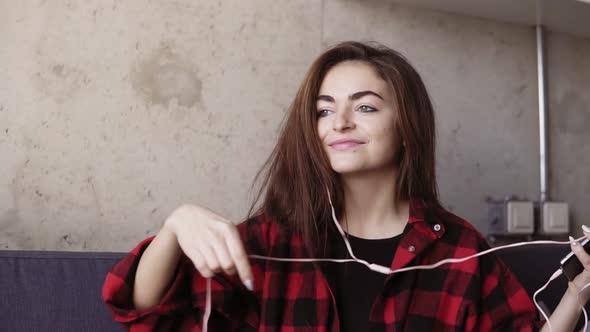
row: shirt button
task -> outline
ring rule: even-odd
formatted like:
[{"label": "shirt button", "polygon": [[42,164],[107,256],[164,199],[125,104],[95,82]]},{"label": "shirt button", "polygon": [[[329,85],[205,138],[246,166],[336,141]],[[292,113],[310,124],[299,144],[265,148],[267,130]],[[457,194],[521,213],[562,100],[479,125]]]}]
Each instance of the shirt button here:
[{"label": "shirt button", "polygon": [[408,251],[413,252],[415,252],[415,247],[412,245],[408,247]]},{"label": "shirt button", "polygon": [[438,232],[442,229],[441,228],[440,224],[436,224],[435,226],[434,224],[434,231]]}]

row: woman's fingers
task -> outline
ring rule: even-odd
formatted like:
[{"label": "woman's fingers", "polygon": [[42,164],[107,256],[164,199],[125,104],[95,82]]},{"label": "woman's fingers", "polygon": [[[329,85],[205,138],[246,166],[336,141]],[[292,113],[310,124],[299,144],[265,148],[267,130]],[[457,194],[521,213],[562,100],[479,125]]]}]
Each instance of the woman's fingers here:
[{"label": "woman's fingers", "polygon": [[249,290],[253,291],[253,275],[250,264],[248,260],[248,257],[244,248],[237,229],[234,227],[229,230],[228,234],[225,238],[227,247],[235,265],[235,267],[240,278],[243,283]]},{"label": "woman's fingers", "polygon": [[222,272],[221,271],[221,265],[220,267],[219,261],[216,254],[212,247],[208,244],[203,243],[199,246],[199,250],[202,255],[205,259],[206,264],[209,269],[214,273]]},{"label": "woman's fingers", "polygon": [[571,243],[570,244],[572,250],[578,259],[582,264],[586,270],[590,271],[590,256],[584,249],[581,244],[577,242],[574,238],[570,236],[569,238]]},{"label": "woman's fingers", "polygon": [[248,289],[253,290],[253,276],[249,261],[237,228],[234,224],[210,210],[205,208],[192,205],[184,205],[176,209],[169,219],[174,233],[177,237],[179,245],[185,254],[192,260],[195,267],[204,278],[211,278],[216,273],[223,271],[230,275],[237,273]]},{"label": "woman's fingers", "polygon": [[193,263],[195,267],[203,277],[208,278],[210,278],[214,276],[213,272],[210,270],[204,258],[197,250],[193,250],[190,254],[190,258]]},{"label": "woman's fingers", "polygon": [[[578,259],[583,265],[585,270],[590,271],[590,256],[579,242],[576,242],[570,235],[570,242],[572,242],[572,250]],[[582,229],[586,238],[590,239],[590,229],[588,226],[584,225],[583,224]]]},{"label": "woman's fingers", "polygon": [[234,263],[230,255],[229,251],[223,238],[219,236],[213,243],[212,241],[212,246],[219,261],[219,264],[223,270],[228,274],[231,275],[235,272]]}]

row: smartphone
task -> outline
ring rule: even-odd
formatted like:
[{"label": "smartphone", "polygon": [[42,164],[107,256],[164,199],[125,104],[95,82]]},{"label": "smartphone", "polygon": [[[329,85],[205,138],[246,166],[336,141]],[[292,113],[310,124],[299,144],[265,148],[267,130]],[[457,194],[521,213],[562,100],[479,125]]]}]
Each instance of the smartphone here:
[{"label": "smartphone", "polygon": [[[571,281],[579,274],[583,271],[584,267],[572,251],[562,259],[560,263],[562,272],[566,275],[569,281]],[[590,254],[590,239],[586,238],[578,245],[582,245],[586,252]]]}]

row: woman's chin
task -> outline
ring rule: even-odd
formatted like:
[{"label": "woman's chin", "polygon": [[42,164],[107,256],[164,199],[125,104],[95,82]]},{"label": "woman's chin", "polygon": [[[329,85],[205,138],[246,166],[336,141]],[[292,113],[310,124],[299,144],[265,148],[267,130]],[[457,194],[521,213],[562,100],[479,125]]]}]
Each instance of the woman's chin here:
[{"label": "woman's chin", "polygon": [[350,165],[332,165],[332,167],[333,171],[341,175],[348,175],[355,174],[359,173],[363,171],[363,168],[359,167],[354,167]]}]

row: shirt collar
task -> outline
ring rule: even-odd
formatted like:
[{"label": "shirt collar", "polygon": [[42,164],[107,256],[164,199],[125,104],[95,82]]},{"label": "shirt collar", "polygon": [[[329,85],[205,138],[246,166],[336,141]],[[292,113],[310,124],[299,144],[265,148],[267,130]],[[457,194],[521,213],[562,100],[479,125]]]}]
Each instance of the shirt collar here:
[{"label": "shirt collar", "polygon": [[428,207],[422,200],[412,199],[410,202],[410,213],[408,222],[411,226],[400,242],[392,263],[391,269],[398,269],[406,266],[417,256],[423,253],[445,234],[445,230],[444,225],[440,219],[436,217],[435,211],[436,207]]},{"label": "shirt collar", "polygon": [[445,232],[444,224],[440,218],[437,218],[435,212],[438,207],[429,207],[422,199],[411,199],[410,201],[409,216],[408,223],[415,227],[417,227],[427,233],[428,233],[435,238],[441,238]]}]

